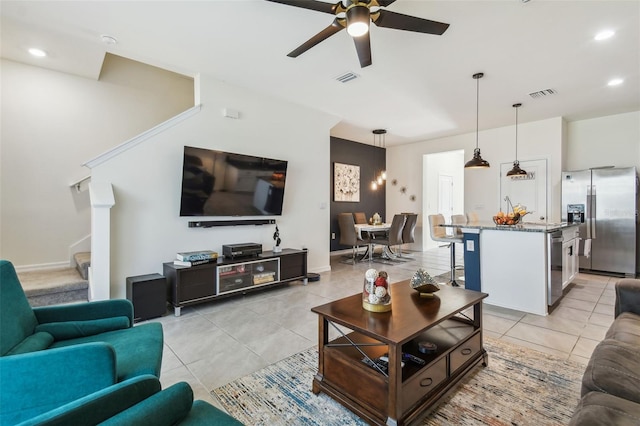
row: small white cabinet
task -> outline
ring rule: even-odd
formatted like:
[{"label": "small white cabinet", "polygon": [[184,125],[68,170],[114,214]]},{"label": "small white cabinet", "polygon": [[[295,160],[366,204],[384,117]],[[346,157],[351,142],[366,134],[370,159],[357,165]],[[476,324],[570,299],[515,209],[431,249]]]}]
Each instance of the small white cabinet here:
[{"label": "small white cabinet", "polygon": [[563,237],[562,254],[563,258],[562,285],[563,289],[574,280],[578,272],[579,265],[578,250],[578,243],[579,241],[577,228],[571,228],[563,231]]}]

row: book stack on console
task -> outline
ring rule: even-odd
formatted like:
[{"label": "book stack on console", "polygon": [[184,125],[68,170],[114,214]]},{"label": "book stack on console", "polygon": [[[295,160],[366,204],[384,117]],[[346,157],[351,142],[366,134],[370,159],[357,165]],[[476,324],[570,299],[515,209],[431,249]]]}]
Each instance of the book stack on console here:
[{"label": "book stack on console", "polygon": [[218,253],[210,250],[202,250],[204,251],[183,252],[177,253],[176,258],[178,259],[174,260],[174,265],[190,267],[193,266],[217,262]]}]

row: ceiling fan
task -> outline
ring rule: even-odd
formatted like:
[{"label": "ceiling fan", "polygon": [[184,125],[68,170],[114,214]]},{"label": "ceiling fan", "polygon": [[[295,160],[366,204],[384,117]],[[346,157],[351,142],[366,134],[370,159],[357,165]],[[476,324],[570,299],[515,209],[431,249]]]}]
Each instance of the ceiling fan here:
[{"label": "ceiling fan", "polygon": [[391,5],[396,0],[351,0],[339,1],[335,4],[312,0],[266,0],[273,2],[317,11],[335,15],[333,22],[327,27],[288,54],[287,56],[295,58],[334,34],[346,28],[348,33],[353,37],[361,68],[372,65],[369,28],[371,22],[380,27],[382,27],[438,35],[442,35],[448,28],[449,24],[439,22],[406,15],[385,10],[381,8]]}]

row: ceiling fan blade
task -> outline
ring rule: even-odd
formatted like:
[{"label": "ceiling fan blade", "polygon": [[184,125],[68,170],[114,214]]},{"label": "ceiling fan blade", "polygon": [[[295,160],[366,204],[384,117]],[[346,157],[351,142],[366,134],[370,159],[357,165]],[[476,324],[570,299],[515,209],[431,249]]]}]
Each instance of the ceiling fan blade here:
[{"label": "ceiling fan blade", "polygon": [[336,10],[343,7],[341,0],[334,4],[324,2],[320,1],[308,0],[267,0],[267,1],[298,7],[327,13],[336,14]]},{"label": "ceiling fan blade", "polygon": [[380,10],[378,18],[373,20],[374,24],[381,27],[403,30],[430,34],[441,35],[446,31],[449,26],[449,24],[397,13],[386,10]]},{"label": "ceiling fan blade", "polygon": [[310,39],[288,54],[287,56],[295,58],[296,57],[323,41],[344,28],[340,23],[337,18],[330,25],[321,31]]},{"label": "ceiling fan blade", "polygon": [[372,64],[371,52],[370,39],[370,33],[369,31],[362,36],[354,37],[353,38],[361,67],[362,68],[366,67]]},{"label": "ceiling fan blade", "polygon": [[397,0],[378,0],[378,4],[383,7],[386,7],[395,2]]}]

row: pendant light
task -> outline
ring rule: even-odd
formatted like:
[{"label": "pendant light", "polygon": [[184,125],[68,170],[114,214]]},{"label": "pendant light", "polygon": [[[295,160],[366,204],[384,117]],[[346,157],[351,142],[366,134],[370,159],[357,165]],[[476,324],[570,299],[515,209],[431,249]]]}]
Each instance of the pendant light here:
[{"label": "pendant light", "polygon": [[485,160],[482,159],[479,147],[478,147],[479,125],[478,127],[479,107],[479,79],[485,75],[482,73],[477,73],[472,76],[477,81],[477,102],[476,137],[476,147],[474,150],[473,158],[466,163],[464,167],[467,168],[489,168],[490,164]]},{"label": "pendant light", "polygon": [[517,157],[517,151],[518,129],[518,108],[523,104],[517,103],[512,105],[515,109],[515,144],[516,142],[515,160],[513,164],[513,168],[508,172],[507,171],[507,176],[518,176],[527,175],[526,171],[521,169]]},{"label": "pendant light", "polygon": [[[374,134],[374,147],[386,148],[385,134],[388,132],[384,129],[376,129],[371,132]],[[380,186],[386,181],[386,170],[383,169],[376,177],[375,175],[370,187],[375,190]]]}]

